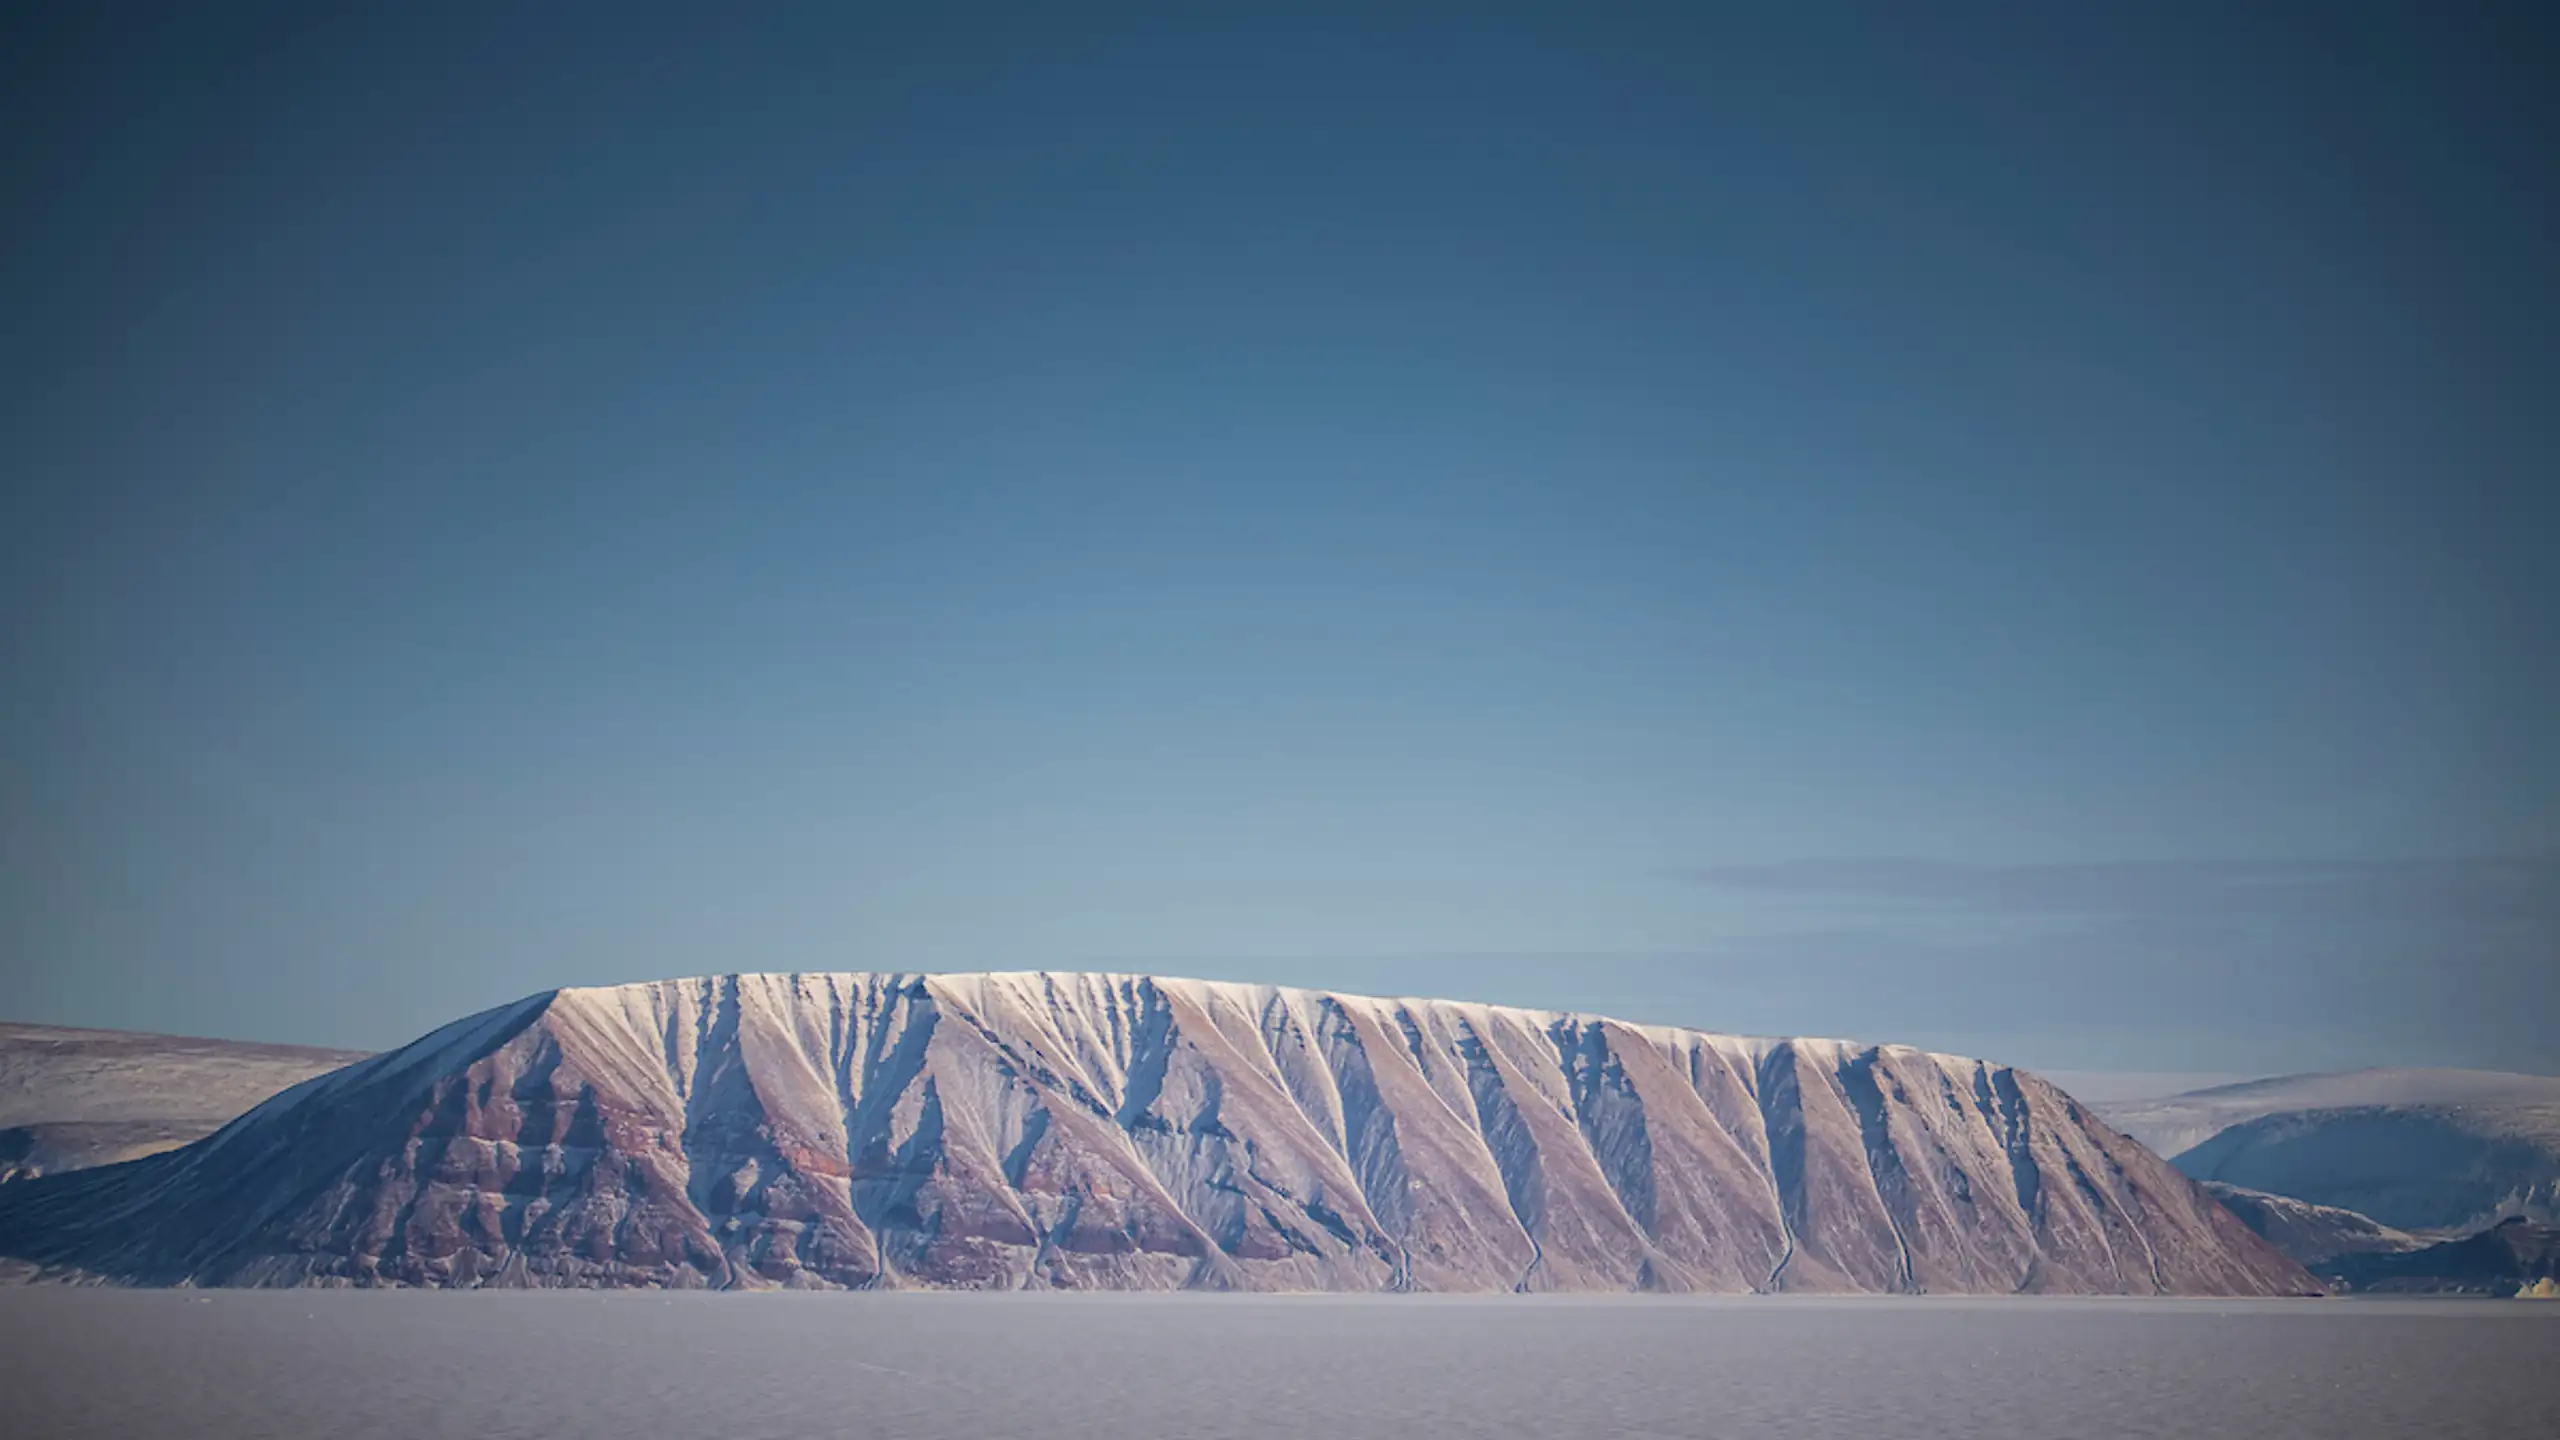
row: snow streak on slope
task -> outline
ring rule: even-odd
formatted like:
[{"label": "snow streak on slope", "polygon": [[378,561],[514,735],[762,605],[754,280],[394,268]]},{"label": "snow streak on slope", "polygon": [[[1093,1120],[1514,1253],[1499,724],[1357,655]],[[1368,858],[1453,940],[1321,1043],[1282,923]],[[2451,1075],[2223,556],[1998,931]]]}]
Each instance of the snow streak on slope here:
[{"label": "snow streak on slope", "polygon": [[1119,974],[747,975],[555,992],[484,1014],[284,1094],[199,1145],[131,1165],[14,1186],[0,1200],[0,1253],[68,1271],[146,1282],[1495,1290],[1824,1290],[2267,1294],[2307,1290],[2308,1279],[2188,1181],[2034,1076],[1977,1061],[1835,1041],[1743,1039],[1576,1015]]}]

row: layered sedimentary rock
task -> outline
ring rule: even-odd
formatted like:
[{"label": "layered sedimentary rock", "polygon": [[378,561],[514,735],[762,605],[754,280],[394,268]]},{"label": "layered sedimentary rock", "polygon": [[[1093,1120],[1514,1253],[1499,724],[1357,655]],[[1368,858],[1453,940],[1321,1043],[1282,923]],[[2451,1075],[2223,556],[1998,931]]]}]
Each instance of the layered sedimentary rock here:
[{"label": "layered sedimentary rock", "polygon": [[284,1093],[196,1145],[128,1164],[12,1185],[0,1194],[0,1254],[59,1273],[139,1283],[1239,1289],[2302,1293],[2314,1284],[2190,1181],[2031,1074],[1974,1060],[1836,1041],[1747,1039],[1570,1014],[1129,975],[746,975],[552,992],[482,1014]]}]

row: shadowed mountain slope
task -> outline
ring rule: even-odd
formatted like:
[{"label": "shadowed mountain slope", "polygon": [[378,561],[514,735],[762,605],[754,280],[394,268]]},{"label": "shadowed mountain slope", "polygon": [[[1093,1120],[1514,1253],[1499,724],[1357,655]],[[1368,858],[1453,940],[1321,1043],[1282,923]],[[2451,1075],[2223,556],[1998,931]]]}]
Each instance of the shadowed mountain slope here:
[{"label": "shadowed mountain slope", "polygon": [[1744,1039],[1580,1015],[1133,976],[1018,973],[745,975],[553,992],[487,1012],[284,1093],[196,1145],[133,1163],[13,1185],[0,1195],[0,1254],[62,1273],[141,1283],[776,1286],[1326,1290],[1771,1290],[2290,1294],[2316,1287],[2185,1177],[2033,1075],[1977,1061],[1838,1041]]},{"label": "shadowed mountain slope", "polygon": [[0,1182],[111,1163],[169,1150],[210,1134],[251,1107],[294,1084],[364,1058],[361,1052],[139,1033],[0,1023]]},{"label": "shadowed mountain slope", "polygon": [[2342,1284],[2354,1290],[2389,1293],[2513,1296],[2530,1287],[2547,1287],[2560,1278],[2560,1228],[2513,1217],[2477,1234],[2407,1252],[2342,1255],[2326,1265]]}]

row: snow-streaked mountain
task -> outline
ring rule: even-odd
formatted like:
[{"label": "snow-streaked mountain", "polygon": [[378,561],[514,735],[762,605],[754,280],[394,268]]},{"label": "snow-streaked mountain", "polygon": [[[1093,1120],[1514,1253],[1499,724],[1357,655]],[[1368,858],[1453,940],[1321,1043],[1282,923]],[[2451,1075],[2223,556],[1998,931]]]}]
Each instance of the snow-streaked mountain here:
[{"label": "snow-streaked mountain", "polygon": [[1839,1041],[1747,1039],[1570,1014],[1132,975],[743,975],[551,992],[456,1022],[408,1046],[297,1086],[196,1145],[122,1166],[36,1180],[0,1190],[0,1253],[62,1272],[145,1283],[778,1286],[1326,1290],[1783,1290],[2288,1294],[2314,1284],[2201,1189],[2035,1076],[1986,1062]]},{"label": "snow-streaked mountain", "polygon": [[2362,1213],[2403,1230],[2467,1231],[2511,1215],[2560,1219],[2560,1078],[2464,1070],[2375,1069],[2278,1077],[2151,1100],[2095,1106],[2108,1121],[2143,1141],[2190,1175]]},{"label": "snow-streaked mountain", "polygon": [[363,1052],[22,1024],[0,1024],[0,1182],[119,1161],[165,1151],[203,1137],[286,1087],[364,1058]]}]

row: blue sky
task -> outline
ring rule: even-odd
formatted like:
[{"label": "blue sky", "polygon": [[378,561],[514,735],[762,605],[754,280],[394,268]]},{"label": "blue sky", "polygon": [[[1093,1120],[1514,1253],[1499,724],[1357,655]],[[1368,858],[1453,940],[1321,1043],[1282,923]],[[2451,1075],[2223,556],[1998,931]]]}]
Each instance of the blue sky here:
[{"label": "blue sky", "polygon": [[372,1045],[544,986],[735,969],[1122,967],[1593,1008],[1723,1028],[1896,1038],[2058,1068],[2265,1070],[2398,1062],[2560,1069],[2560,556],[2560,275],[2551,28],[2526,7],[2380,6],[1492,8],[650,11],[562,5],[72,13],[23,21],[0,81],[11,259],[0,275],[0,1013],[35,1020]]}]

